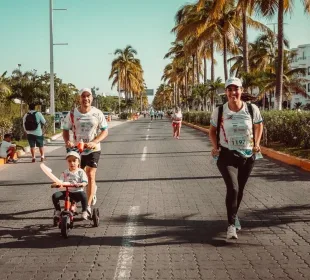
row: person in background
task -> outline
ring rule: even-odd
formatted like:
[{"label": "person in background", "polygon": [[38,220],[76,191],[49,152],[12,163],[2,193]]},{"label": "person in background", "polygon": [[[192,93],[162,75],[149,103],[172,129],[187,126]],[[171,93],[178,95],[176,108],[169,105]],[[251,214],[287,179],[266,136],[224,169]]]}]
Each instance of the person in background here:
[{"label": "person in background", "polygon": [[237,78],[229,78],[225,83],[225,91],[228,101],[221,107],[217,107],[213,112],[211,118],[211,124],[209,133],[212,146],[211,154],[217,161],[217,166],[223,178],[226,185],[226,204],[228,224],[227,233],[227,239],[238,239],[236,231],[242,229],[237,214],[238,210],[243,197],[243,193],[245,186],[253,168],[255,160],[255,153],[260,152],[260,144],[263,128],[263,119],[257,106],[253,104],[248,104],[241,99],[243,91],[241,80]]},{"label": "person in background", "polygon": [[41,112],[36,111],[35,109],[35,105],[34,104],[30,104],[28,113],[25,114],[23,118],[23,125],[24,129],[27,134],[27,139],[30,147],[32,158],[32,160],[33,164],[36,160],[35,155],[35,148],[38,146],[41,157],[41,161],[42,163],[45,159],[44,152],[44,138],[42,128],[46,123],[46,121]]},{"label": "person in background", "polygon": [[173,133],[173,137],[179,139],[180,135],[180,133],[182,122],[182,113],[180,107],[176,107],[175,110],[174,114],[172,116],[172,121]]},{"label": "person in background", "polygon": [[14,144],[12,144],[12,135],[10,134],[5,134],[2,142],[0,148],[0,156],[1,158],[5,158],[7,161],[7,163],[17,163],[16,156],[16,148],[20,147],[23,151],[25,149],[21,146]]}]

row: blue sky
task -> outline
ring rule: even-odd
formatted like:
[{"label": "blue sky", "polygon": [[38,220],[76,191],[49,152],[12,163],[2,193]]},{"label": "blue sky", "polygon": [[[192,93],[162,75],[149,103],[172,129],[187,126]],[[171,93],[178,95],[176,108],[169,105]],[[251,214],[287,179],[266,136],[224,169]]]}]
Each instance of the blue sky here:
[{"label": "blue sky", "polygon": [[[177,11],[183,4],[196,2],[197,1],[171,0],[54,0],[54,8],[67,8],[67,11],[54,11],[54,43],[68,43],[68,46],[54,46],[54,67],[58,77],[62,78],[64,82],[71,82],[79,88],[96,86],[100,88],[99,92],[112,93],[111,83],[108,79],[112,59],[114,50],[130,44],[136,49],[144,71],[144,77],[148,88],[156,89],[159,85],[164,67],[169,61],[163,58],[175,37],[170,31],[174,25],[174,17]],[[36,69],[39,74],[45,71],[49,72],[49,0],[0,0],[1,51],[0,74],[7,70],[10,74],[20,62],[22,71]],[[304,14],[301,0],[295,0],[295,7],[293,15],[286,17],[285,32],[292,48],[302,44],[310,44],[310,17]],[[218,63],[215,75],[223,77],[222,58],[219,53],[217,57]],[[256,36],[256,32],[250,31],[249,37],[252,41]]]}]

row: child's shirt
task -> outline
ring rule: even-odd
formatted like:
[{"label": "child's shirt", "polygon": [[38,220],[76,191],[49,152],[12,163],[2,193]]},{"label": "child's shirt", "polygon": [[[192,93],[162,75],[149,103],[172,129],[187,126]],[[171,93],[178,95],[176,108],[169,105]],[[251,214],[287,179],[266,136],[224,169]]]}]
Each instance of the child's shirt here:
[{"label": "child's shirt", "polygon": [[6,142],[8,141],[3,140],[0,147],[0,157],[3,158],[7,158],[7,152],[9,148],[9,147],[14,146],[11,142]]},{"label": "child's shirt", "polygon": [[[71,171],[68,169],[65,170],[60,176],[60,180],[62,180],[64,182],[69,182],[70,184],[87,183],[88,183],[88,179],[86,174],[84,170],[80,168],[79,168],[75,171]],[[80,188],[69,188],[70,193],[71,192],[75,192],[84,191],[83,187],[78,187]]]}]

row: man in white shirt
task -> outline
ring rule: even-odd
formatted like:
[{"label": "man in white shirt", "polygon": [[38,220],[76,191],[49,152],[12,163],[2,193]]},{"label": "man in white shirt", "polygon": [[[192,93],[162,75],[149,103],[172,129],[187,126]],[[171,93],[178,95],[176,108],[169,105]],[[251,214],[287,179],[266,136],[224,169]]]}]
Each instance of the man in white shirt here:
[{"label": "man in white shirt", "polygon": [[[63,130],[63,138],[67,148],[71,148],[77,145],[83,141],[85,149],[81,152],[81,168],[85,170],[88,178],[87,197],[88,195],[87,207],[87,211],[90,212],[92,208],[89,206],[96,204],[96,187],[97,189],[95,178],[98,164],[100,157],[101,149],[100,142],[104,140],[108,135],[108,126],[104,114],[98,109],[92,106],[91,105],[93,100],[92,91],[88,88],[84,88],[79,91],[80,99],[80,107],[76,108],[67,115],[64,121]],[[74,138],[72,142],[70,139],[69,130],[73,131]]]}]

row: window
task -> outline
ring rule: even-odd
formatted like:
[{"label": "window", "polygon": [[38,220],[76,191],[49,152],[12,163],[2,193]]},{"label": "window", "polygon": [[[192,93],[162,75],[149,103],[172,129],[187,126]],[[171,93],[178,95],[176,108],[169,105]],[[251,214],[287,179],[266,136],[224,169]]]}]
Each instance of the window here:
[{"label": "window", "polygon": [[308,92],[310,92],[310,83],[308,83]]},{"label": "window", "polygon": [[308,75],[310,75],[310,67],[308,67]]}]

